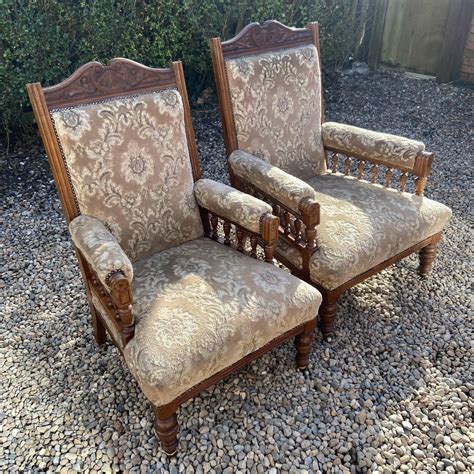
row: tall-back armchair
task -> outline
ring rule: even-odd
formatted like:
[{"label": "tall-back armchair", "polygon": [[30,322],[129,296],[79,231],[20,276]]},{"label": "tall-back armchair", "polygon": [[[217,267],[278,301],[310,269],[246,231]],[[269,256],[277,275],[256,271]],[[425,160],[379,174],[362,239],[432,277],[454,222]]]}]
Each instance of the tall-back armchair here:
[{"label": "tall-back armchair", "polygon": [[155,69],[119,57],[105,66],[96,62],[85,64],[64,82],[43,89],[39,83],[27,85],[28,92],[61,200],[84,280],[97,342],[103,345],[108,334],[122,354],[129,369],[152,406],[155,414],[155,428],[166,454],[173,454],[178,446],[177,408],[184,402],[239,368],[290,338],[295,338],[297,367],[306,368],[321,296],[314,288],[272,264],[274,244],[278,237],[278,218],[273,216],[269,205],[221,183],[201,178],[199,164],[181,63],[175,62],[170,69]]},{"label": "tall-back armchair", "polygon": [[346,290],[413,252],[420,251],[420,273],[425,276],[431,269],[441,232],[451,215],[449,208],[423,196],[434,155],[425,151],[425,145],[419,141],[333,122],[325,122],[323,111],[318,23],[311,23],[305,28],[290,28],[276,21],[248,24],[236,37],[224,42],[214,37],[210,43],[231,180],[235,187],[267,201],[272,205],[274,214],[280,217],[280,242],[275,256],[294,273],[320,290],[324,298],[319,312],[322,333],[328,335],[333,331],[337,299]]}]

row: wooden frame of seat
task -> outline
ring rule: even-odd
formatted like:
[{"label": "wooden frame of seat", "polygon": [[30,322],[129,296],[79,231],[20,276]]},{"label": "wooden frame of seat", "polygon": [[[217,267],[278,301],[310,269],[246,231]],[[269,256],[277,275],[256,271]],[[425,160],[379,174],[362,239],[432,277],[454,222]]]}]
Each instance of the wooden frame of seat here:
[{"label": "wooden frame of seat", "polygon": [[[308,197],[300,202],[299,213],[294,212],[273,196],[270,196],[247,181],[234,175],[229,165],[230,180],[233,186],[268,202],[273,205],[274,213],[280,217],[280,238],[298,250],[302,257],[302,269],[289,262],[276,248],[275,257],[291,270],[293,274],[316,287],[323,294],[323,301],[319,313],[319,321],[323,335],[327,336],[332,333],[337,309],[337,300],[343,292],[414,252],[419,251],[420,261],[419,273],[424,276],[430,273],[436,254],[437,244],[441,237],[440,233],[435,234],[352,279],[337,288],[330,290],[314,283],[310,277],[310,258],[317,250],[317,226],[320,221],[320,204]],[[232,59],[312,44],[317,48],[321,67],[320,52],[319,27],[317,22],[310,22],[306,28],[292,28],[273,20],[268,20],[262,24],[256,23],[249,24],[230,40],[224,42],[218,37],[210,39],[210,46],[227,156],[239,147],[232,112],[232,103],[228,85],[225,60]],[[333,173],[342,172],[345,176],[354,171],[358,180],[367,177],[368,182],[375,183],[385,167],[385,178],[383,182],[386,188],[390,186],[398,173],[399,189],[404,191],[410,177],[414,178],[415,194],[423,196],[433,161],[433,154],[423,151],[417,155],[413,169],[386,163],[379,160],[347,154],[341,150],[325,147],[327,167]],[[324,105],[322,100],[321,109],[321,122],[324,123]],[[300,231],[302,222],[305,226],[304,236]]]},{"label": "wooden frame of seat", "polygon": [[[80,214],[76,206],[72,188],[63,158],[59,140],[55,133],[50,113],[52,109],[96,102],[107,99],[157,91],[168,88],[177,88],[182,97],[187,140],[194,181],[200,179],[201,173],[182,65],[179,61],[173,62],[170,68],[151,68],[127,59],[117,58],[104,65],[96,61],[85,64],[64,81],[56,85],[44,88],[38,83],[28,84],[27,89],[38,127],[48,158],[66,219],[68,223]],[[107,322],[114,325],[121,340],[117,341],[111,331],[109,335],[120,351],[134,337],[134,321],[132,309],[133,296],[131,287],[125,275],[119,270],[107,278],[108,288],[102,284],[80,251],[75,248],[90,307],[96,342],[100,345],[106,342],[107,327],[93,301],[95,297],[107,312]],[[176,411],[180,405],[243,366],[291,338],[295,338],[297,368],[304,368],[308,366],[310,348],[316,323],[316,319],[299,326],[273,340],[263,347],[190,389],[165,406],[153,407],[155,415],[155,429],[166,454],[173,454],[178,448],[177,436],[178,428]],[[270,213],[263,216],[261,223],[261,235],[251,232],[230,221],[200,206],[205,236],[227,245],[233,245],[237,251],[248,253],[257,259],[257,246],[262,246],[265,262],[273,262],[274,245],[278,239],[278,218]],[[224,238],[218,237],[218,225],[223,227]],[[245,250],[245,242],[248,237],[251,250]],[[235,240],[231,236],[231,226],[235,228]]]}]

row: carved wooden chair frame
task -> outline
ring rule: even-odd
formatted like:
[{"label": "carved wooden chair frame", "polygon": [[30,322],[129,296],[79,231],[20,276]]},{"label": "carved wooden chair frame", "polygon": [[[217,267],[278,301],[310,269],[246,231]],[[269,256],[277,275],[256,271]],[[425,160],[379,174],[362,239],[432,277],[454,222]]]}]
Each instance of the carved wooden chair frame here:
[{"label": "carved wooden chair frame", "polygon": [[[127,59],[117,58],[104,65],[96,61],[85,64],[64,81],[56,85],[44,88],[38,83],[28,84],[27,89],[41,137],[44,145],[68,225],[79,213],[63,157],[59,139],[55,133],[50,111],[56,108],[97,102],[105,99],[134,95],[176,87],[182,98],[184,109],[185,128],[194,182],[200,179],[201,173],[182,65],[179,61],[172,63],[171,68],[151,68]],[[94,298],[100,303],[119,334],[121,345],[110,332],[112,340],[120,351],[134,336],[134,319],[132,309],[132,289],[125,275],[120,271],[110,274],[107,280],[109,288],[104,286],[79,250],[75,248],[90,307],[96,342],[100,345],[105,343],[107,330],[100,313],[94,306]],[[294,337],[297,354],[296,360],[298,368],[304,368],[308,365],[310,348],[316,321],[312,320],[289,331],[234,364],[193,387],[165,406],[153,407],[155,415],[155,429],[166,454],[173,454],[177,449],[178,443],[177,438],[178,428],[176,412],[179,406],[196,395],[277,346]],[[270,213],[264,215],[260,223],[261,233],[257,234],[245,229],[237,224],[200,206],[200,210],[205,236],[226,245],[230,245],[254,258],[262,258],[270,264],[273,260],[274,246],[278,239],[279,219]],[[259,246],[262,252],[257,252]]]},{"label": "carved wooden chair frame", "polygon": [[[419,250],[420,262],[419,273],[424,276],[430,272],[437,252],[436,248],[442,233],[436,233],[352,279],[337,288],[329,290],[311,281],[309,268],[311,256],[318,251],[316,240],[318,225],[320,221],[320,205],[314,199],[306,198],[301,201],[297,213],[245,180],[235,175],[229,165],[230,180],[233,186],[268,202],[273,206],[274,214],[280,217],[280,239],[298,250],[302,257],[302,268],[298,268],[286,258],[276,248],[275,257],[291,270],[293,274],[316,287],[324,295],[319,314],[319,322],[323,335],[327,336],[332,333],[337,309],[337,300],[343,292],[398,261]],[[232,39],[224,42],[218,37],[210,39],[210,45],[227,157],[238,148],[237,134],[233,118],[231,97],[227,79],[225,60],[232,59],[313,44],[318,52],[321,68],[320,51],[319,26],[317,22],[310,22],[306,28],[290,28],[272,19],[261,24],[251,23]],[[385,167],[384,186],[390,188],[398,173],[399,189],[405,191],[409,177],[414,178],[415,195],[423,196],[433,161],[433,154],[423,151],[416,156],[414,169],[393,165],[388,166],[379,160],[348,154],[340,149],[325,147],[327,168],[333,173],[340,171],[347,176],[354,171],[358,180],[362,180],[367,172],[366,165],[370,166],[368,179],[373,185],[380,175],[381,168]],[[322,100],[321,107],[321,123],[324,123],[324,105]],[[306,228],[301,232],[302,222]]]}]

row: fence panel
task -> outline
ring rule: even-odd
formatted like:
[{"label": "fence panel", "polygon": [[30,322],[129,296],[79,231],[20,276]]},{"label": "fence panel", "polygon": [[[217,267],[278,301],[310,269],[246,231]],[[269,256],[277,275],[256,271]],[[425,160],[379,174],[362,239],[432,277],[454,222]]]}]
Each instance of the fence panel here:
[{"label": "fence panel", "polygon": [[436,75],[437,70],[446,30],[450,8],[451,0],[389,0],[386,13],[380,60],[383,63],[400,67],[404,69],[423,74]]}]

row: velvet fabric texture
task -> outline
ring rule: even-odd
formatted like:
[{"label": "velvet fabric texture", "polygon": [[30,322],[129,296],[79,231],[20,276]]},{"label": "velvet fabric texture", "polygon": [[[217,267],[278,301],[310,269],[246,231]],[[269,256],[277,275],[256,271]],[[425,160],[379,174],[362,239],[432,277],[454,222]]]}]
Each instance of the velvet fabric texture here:
[{"label": "velvet fabric texture", "polygon": [[69,225],[70,234],[74,243],[84,257],[96,273],[102,284],[107,288],[107,276],[113,272],[120,271],[125,275],[130,283],[133,278],[133,268],[131,262],[115,238],[99,219],[93,217],[84,215],[80,215],[71,221]]},{"label": "velvet fabric texture", "polygon": [[198,202],[201,206],[220,216],[237,223],[242,227],[255,233],[260,234],[261,230],[260,226],[262,217],[266,214],[272,214],[272,210],[271,206],[247,194],[241,192],[231,187],[219,182],[208,179],[199,179],[195,185],[195,195]]},{"label": "velvet fabric texture", "polygon": [[235,150],[229,158],[229,165],[236,176],[242,178],[246,181],[251,183],[270,196],[278,196],[279,201],[295,212],[299,212],[299,204],[301,200],[308,197],[315,200],[316,195],[313,188],[305,182],[260,159],[241,150]]},{"label": "velvet fabric texture", "polygon": [[[415,244],[441,231],[452,215],[452,211],[446,206],[430,199],[399,191],[340,175],[328,174],[311,178],[307,183],[315,189],[316,201],[320,203],[321,222],[317,227],[317,243],[319,248],[312,256],[310,262],[310,274],[311,280],[329,290],[334,289]],[[280,240],[279,251],[301,269],[301,253]]]},{"label": "velvet fabric texture", "polygon": [[126,361],[148,399],[156,406],[165,405],[195,385],[231,365],[286,332],[316,317],[322,297],[317,290],[276,266],[254,259],[210,239],[200,238],[158,253],[134,263],[133,291],[135,300],[133,309],[136,320],[135,335],[123,350]]},{"label": "velvet fabric texture", "polygon": [[193,192],[193,179],[184,126],[184,110],[180,95],[177,90],[171,89],[132,97],[115,98],[97,103],[52,111],[51,115],[62,148],[63,156],[74,192],[79,212],[99,219],[108,227],[130,259],[134,261],[156,252],[204,235],[197,204]]},{"label": "velvet fabric texture", "polygon": [[233,121],[237,137],[238,149],[246,151],[300,179],[305,179],[324,172],[326,168],[321,133],[321,85],[318,52],[312,44],[301,47],[239,58],[226,60],[225,64],[229,89],[231,98]]},{"label": "velvet fabric texture", "polygon": [[327,122],[322,125],[322,134],[324,146],[338,149],[350,155],[355,155],[362,158],[375,159],[385,163],[389,166],[394,165],[410,169],[414,168],[416,156],[425,149],[425,145],[421,142],[394,135],[374,131],[343,124],[332,122]]}]

